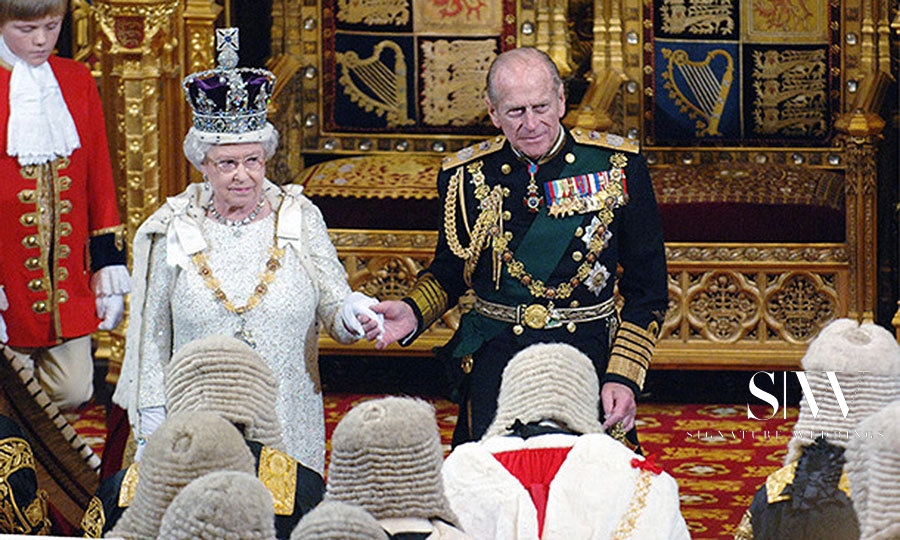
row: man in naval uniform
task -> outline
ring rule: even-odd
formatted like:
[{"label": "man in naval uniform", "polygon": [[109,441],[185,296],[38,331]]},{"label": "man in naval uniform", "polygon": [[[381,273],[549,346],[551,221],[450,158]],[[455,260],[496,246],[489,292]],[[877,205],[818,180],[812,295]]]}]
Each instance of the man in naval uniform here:
[{"label": "man in naval uniform", "polygon": [[[434,258],[407,297],[374,305],[373,310],[384,315],[384,333],[368,332],[379,350],[396,341],[406,346],[470,290],[461,304],[463,315],[454,337],[442,351],[459,377],[454,397],[461,407],[452,443],[479,439],[493,419],[503,368],[516,352],[534,343],[566,342],[590,356],[601,378],[603,428],[627,432],[631,445],[636,448],[636,395],[641,391],[668,303],[666,266],[661,225],[648,171],[636,145],[618,136],[576,128],[570,131],[559,124],[565,112],[565,91],[554,63],[547,55],[533,48],[520,48],[499,55],[488,72],[486,101],[491,119],[504,135],[465,149],[444,160],[437,187],[444,211]],[[617,283],[623,301],[617,312],[614,291]]]},{"label": "man in naval uniform", "polygon": [[35,376],[52,401],[61,409],[77,407],[93,395],[93,364],[90,334],[98,329],[112,330],[124,316],[124,295],[131,290],[124,246],[124,228],[120,222],[101,104],[95,80],[83,64],[52,55],[67,7],[67,1],[0,0],[0,209],[0,340],[34,369]]}]

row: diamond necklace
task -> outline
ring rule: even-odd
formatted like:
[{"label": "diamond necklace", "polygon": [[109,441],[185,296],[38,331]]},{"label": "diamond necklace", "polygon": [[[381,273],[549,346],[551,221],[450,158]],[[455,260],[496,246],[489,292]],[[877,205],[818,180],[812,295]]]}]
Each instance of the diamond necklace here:
[{"label": "diamond necklace", "polygon": [[232,227],[240,227],[253,221],[259,214],[262,211],[265,200],[261,196],[255,207],[245,218],[238,220],[232,220],[225,217],[219,213],[215,207],[214,202],[210,202],[206,209],[209,212],[210,216],[220,223]]}]

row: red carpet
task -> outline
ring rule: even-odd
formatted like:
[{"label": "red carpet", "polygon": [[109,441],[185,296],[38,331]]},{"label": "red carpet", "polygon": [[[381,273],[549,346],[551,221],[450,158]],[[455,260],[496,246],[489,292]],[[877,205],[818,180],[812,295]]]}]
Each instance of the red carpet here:
[{"label": "red carpet", "polygon": [[[639,404],[639,434],[646,454],[658,454],[657,462],[677,480],[680,488],[682,511],[694,540],[731,539],[737,526],[753,495],[766,476],[780,467],[792,427],[796,419],[797,409],[789,409],[786,420],[781,411],[771,421],[748,420],[746,406],[726,405]],[[325,396],[326,434],[329,441],[335,426],[347,411],[359,402],[381,396],[352,394],[330,394]],[[96,406],[85,409],[74,425],[99,454],[102,450],[104,422],[102,407]],[[446,400],[426,399],[435,405],[438,423],[447,452],[457,412],[456,406]],[[754,408],[754,413],[761,417],[769,413]]]}]

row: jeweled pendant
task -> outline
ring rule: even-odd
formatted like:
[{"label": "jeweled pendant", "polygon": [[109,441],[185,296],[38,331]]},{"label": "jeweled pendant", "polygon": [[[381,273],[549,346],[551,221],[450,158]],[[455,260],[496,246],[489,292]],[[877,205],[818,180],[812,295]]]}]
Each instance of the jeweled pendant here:
[{"label": "jeweled pendant", "polygon": [[534,213],[538,212],[543,201],[543,197],[540,196],[535,193],[533,193],[526,196],[523,201],[525,206],[530,212]]},{"label": "jeweled pendant", "polygon": [[244,342],[252,348],[256,350],[257,344],[253,336],[251,331],[246,328],[246,321],[242,317],[240,326],[236,332],[235,331],[234,337]]}]

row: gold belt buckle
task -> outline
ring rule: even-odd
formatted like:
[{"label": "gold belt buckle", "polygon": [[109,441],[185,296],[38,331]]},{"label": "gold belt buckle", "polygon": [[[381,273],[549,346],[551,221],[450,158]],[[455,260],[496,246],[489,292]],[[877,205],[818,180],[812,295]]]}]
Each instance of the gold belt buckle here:
[{"label": "gold belt buckle", "polygon": [[523,311],[522,320],[524,324],[533,329],[542,329],[548,324],[550,312],[548,308],[540,304],[530,304]]}]

